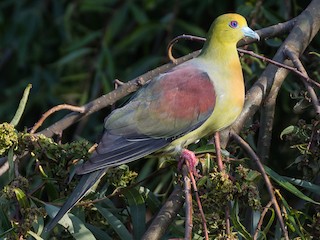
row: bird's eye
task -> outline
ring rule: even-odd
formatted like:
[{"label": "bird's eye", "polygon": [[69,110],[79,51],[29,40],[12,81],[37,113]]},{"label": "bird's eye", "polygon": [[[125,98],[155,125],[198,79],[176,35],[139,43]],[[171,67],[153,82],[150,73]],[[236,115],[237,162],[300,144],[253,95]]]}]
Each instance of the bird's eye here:
[{"label": "bird's eye", "polygon": [[229,24],[230,27],[233,28],[237,28],[238,26],[238,22],[236,21],[231,21]]}]

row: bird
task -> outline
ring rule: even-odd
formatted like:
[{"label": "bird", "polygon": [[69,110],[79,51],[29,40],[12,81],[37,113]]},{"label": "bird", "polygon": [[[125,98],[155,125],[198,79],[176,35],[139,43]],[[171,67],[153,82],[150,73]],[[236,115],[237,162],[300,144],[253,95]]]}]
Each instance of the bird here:
[{"label": "bird", "polygon": [[231,125],[241,113],[244,104],[245,92],[243,74],[236,46],[237,42],[243,38],[248,37],[259,40],[259,35],[247,26],[247,20],[242,16],[235,13],[227,13],[216,18],[209,29],[205,43],[198,56],[174,67],[166,72],[159,75],[153,79],[146,85],[141,88],[130,101],[120,108],[114,110],[105,118],[103,135],[95,151],[87,161],[77,168],[76,173],[82,176],[78,184],[54,218],[47,225],[44,231],[50,231],[67,212],[74,207],[98,180],[104,175],[108,168],[131,162],[153,153],[158,153],[179,156],[191,161],[191,166],[195,166],[194,154],[187,149],[188,145],[206,136],[217,132]]}]

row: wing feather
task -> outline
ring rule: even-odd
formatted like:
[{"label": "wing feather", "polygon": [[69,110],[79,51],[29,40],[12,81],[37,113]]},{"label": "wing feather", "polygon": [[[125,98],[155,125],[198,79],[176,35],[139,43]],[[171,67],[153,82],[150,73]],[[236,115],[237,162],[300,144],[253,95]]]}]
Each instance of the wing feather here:
[{"label": "wing feather", "polygon": [[93,171],[126,163],[133,161],[157,151],[166,146],[173,140],[190,132],[199,127],[212,114],[215,104],[215,91],[212,82],[207,74],[189,64],[182,64],[153,80],[147,86],[140,90],[137,94],[127,105],[112,112],[105,120],[105,132],[95,152],[88,161],[83,164],[77,171],[78,174],[85,174]]}]

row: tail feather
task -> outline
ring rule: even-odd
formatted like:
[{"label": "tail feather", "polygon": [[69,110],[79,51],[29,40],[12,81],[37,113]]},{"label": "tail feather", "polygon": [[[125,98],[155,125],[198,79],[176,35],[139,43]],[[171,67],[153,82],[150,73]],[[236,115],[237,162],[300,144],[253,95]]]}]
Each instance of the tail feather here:
[{"label": "tail feather", "polygon": [[99,170],[83,175],[80,180],[78,184],[75,188],[70,196],[64,204],[56,215],[48,224],[45,229],[46,233],[52,230],[53,228],[65,214],[79,202],[85,195],[94,184],[103,176],[106,171],[106,169],[101,169],[103,170]]}]

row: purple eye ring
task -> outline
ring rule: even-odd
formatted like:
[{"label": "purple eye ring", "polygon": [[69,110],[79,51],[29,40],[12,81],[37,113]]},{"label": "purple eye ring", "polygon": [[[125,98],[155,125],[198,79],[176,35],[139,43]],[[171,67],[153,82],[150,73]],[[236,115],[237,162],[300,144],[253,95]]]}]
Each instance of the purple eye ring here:
[{"label": "purple eye ring", "polygon": [[237,28],[238,26],[238,22],[234,20],[230,22],[229,25],[231,28]]}]

